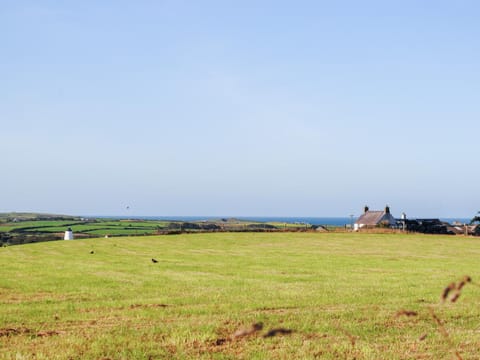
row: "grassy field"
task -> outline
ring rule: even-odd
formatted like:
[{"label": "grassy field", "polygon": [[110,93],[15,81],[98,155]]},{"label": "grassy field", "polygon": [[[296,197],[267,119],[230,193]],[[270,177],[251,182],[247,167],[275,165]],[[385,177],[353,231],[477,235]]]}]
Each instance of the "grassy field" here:
[{"label": "grassy field", "polygon": [[[480,346],[480,289],[475,282],[480,276],[480,239],[463,237],[387,234],[313,233],[211,233],[48,242],[0,248],[1,277],[0,282],[0,359],[351,359],[478,359]],[[465,285],[457,302],[440,302],[442,291],[449,283],[460,280],[465,275],[470,275],[474,281]],[[249,330],[255,323],[263,323],[263,330]]]},{"label": "grassy field", "polygon": [[64,233],[70,227],[76,238],[96,237],[158,235],[167,233],[229,231],[304,231],[312,228],[312,225],[300,224],[281,223],[275,222],[267,223],[247,221],[235,219],[221,219],[205,221],[195,221],[191,222],[170,220],[108,219],[101,218],[89,219],[80,218],[50,219],[51,215],[37,214],[37,219],[32,218],[36,214],[25,214],[19,220],[11,214],[0,214],[0,246],[4,243],[10,245],[22,244],[63,239]]},{"label": "grassy field", "polygon": [[98,219],[94,221],[65,220],[53,221],[25,221],[14,223],[4,223],[0,225],[0,232],[11,232],[34,233],[63,233],[69,226],[76,233],[86,234],[109,235],[140,235],[153,234],[159,229],[168,225],[166,221],[138,221],[108,220]]}]

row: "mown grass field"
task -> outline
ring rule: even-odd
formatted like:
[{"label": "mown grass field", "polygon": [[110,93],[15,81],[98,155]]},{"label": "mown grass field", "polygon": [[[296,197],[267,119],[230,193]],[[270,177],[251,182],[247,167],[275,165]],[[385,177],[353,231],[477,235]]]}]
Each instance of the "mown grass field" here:
[{"label": "mown grass field", "polygon": [[[387,234],[315,233],[211,233],[164,236],[108,238],[40,243],[0,248],[0,359],[364,359],[480,359],[480,288],[475,283],[480,277],[480,239],[463,237]],[[465,275],[471,275],[473,283],[466,284],[456,302],[440,302],[442,291],[451,281],[457,281]],[[260,321],[264,329],[245,336],[234,336],[237,331]],[[270,337],[263,337],[270,330],[280,328],[294,332]],[[408,316],[402,310],[416,312]],[[441,326],[434,318],[432,313],[441,321]]]}]

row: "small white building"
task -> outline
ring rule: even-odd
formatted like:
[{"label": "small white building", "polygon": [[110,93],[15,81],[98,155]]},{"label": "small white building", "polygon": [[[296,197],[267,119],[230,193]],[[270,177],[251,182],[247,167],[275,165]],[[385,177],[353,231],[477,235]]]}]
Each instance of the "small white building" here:
[{"label": "small white building", "polygon": [[71,228],[68,228],[67,232],[66,230],[64,236],[64,240],[72,240],[74,239],[73,232]]}]

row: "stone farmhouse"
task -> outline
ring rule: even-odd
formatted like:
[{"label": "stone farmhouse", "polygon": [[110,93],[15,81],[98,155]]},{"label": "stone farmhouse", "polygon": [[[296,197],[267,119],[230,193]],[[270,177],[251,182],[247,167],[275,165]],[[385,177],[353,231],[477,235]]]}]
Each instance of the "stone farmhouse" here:
[{"label": "stone farmhouse", "polygon": [[397,220],[391,215],[389,206],[387,205],[383,211],[374,211],[370,210],[368,206],[365,205],[364,212],[357,220],[354,224],[354,230],[357,231],[363,228],[372,228],[381,226],[390,227],[396,226]]}]

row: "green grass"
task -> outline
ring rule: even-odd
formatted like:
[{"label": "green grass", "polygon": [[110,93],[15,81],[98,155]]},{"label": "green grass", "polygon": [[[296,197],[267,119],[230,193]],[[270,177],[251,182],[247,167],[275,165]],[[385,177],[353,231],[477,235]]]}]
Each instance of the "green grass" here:
[{"label": "green grass", "polygon": [[55,221],[47,220],[49,221],[37,220],[32,221],[23,221],[14,223],[12,222],[8,223],[0,224],[0,232],[8,232],[14,230],[26,229],[30,229],[30,228],[34,231],[39,231],[53,227],[61,227],[62,230],[65,231],[65,229],[69,224],[78,223],[78,221],[72,220],[63,220]]},{"label": "green grass", "polygon": [[53,221],[50,220],[46,221],[25,221],[14,223],[5,223],[0,225],[0,233],[13,232],[27,234],[33,233],[49,234],[54,234],[63,233],[69,226],[75,234],[86,234],[100,236],[109,235],[113,236],[130,235],[148,235],[155,234],[159,229],[168,225],[166,221],[122,221],[118,220],[114,221],[96,220],[95,222],[89,221],[77,221],[73,220],[67,221],[63,220]]},{"label": "green grass", "polygon": [[[0,233],[9,233],[16,236],[27,235],[43,235],[37,240],[54,239],[58,239],[65,230],[70,227],[76,235],[96,236],[101,237],[106,235],[111,236],[119,236],[154,235],[163,230],[187,230],[191,232],[198,231],[187,226],[181,227],[184,222],[178,221],[148,220],[149,221],[95,219],[94,221],[84,220],[73,220],[46,220],[7,222],[0,223]],[[274,223],[263,223],[231,220],[225,223],[221,221],[213,222],[226,230],[230,230],[243,231],[248,230],[250,225],[261,230],[267,225],[275,226],[278,230],[289,229],[305,229],[305,225]],[[207,225],[203,222],[199,221],[194,223],[201,226]],[[177,225],[177,227],[171,227],[171,225]],[[14,239],[12,242],[16,243]]]},{"label": "green grass", "polygon": [[[2,271],[0,279],[0,359],[163,359],[309,359],[313,358],[332,359],[452,359],[454,349],[465,359],[477,359],[479,346],[480,287],[467,283],[457,303],[438,303],[444,286],[468,273],[475,281],[479,275],[480,239],[462,237],[388,234],[312,233],[214,233],[182,235],[100,239],[50,242],[0,248],[0,264]],[[234,331],[263,321],[264,331],[251,336],[232,339]],[[279,327],[295,330],[292,334],[267,338],[261,337],[267,330]],[[432,318],[429,308],[444,322],[449,338],[442,335]],[[418,312],[416,317],[394,316],[401,308]],[[150,259],[155,258],[160,262],[153,264]]]}]

